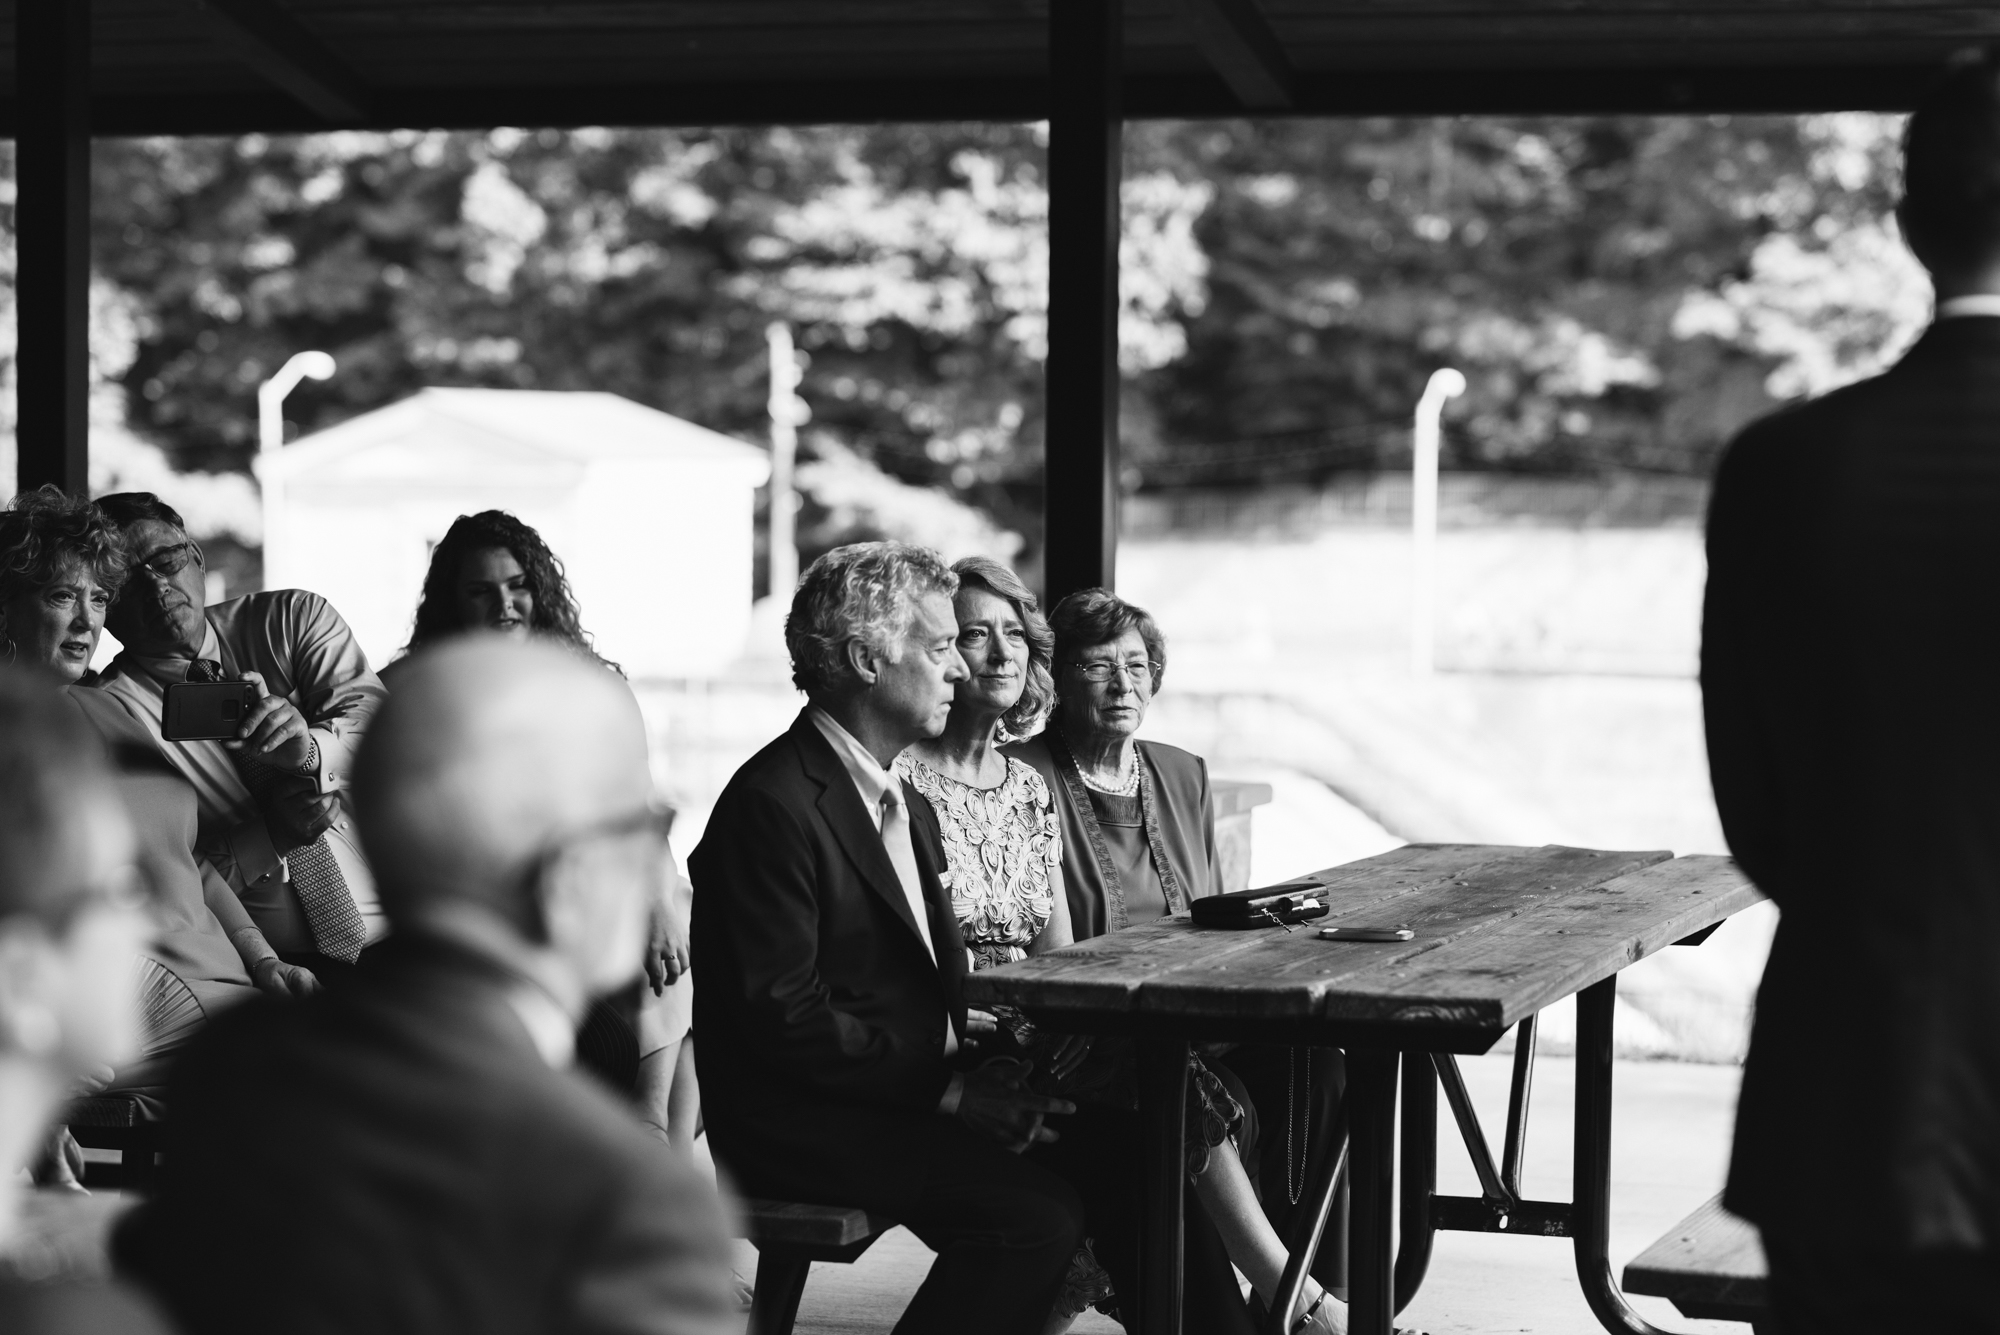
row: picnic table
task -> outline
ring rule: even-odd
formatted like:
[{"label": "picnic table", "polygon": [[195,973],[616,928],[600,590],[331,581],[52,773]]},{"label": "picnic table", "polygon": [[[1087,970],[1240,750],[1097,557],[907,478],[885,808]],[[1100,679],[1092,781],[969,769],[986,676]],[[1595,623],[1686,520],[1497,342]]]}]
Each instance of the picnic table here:
[{"label": "picnic table", "polygon": [[[1653,1331],[1616,1288],[1607,1257],[1613,1024],[1617,971],[1669,944],[1697,944],[1727,917],[1763,897],[1726,858],[1572,848],[1417,844],[1303,877],[1324,890],[1330,915],[1293,929],[1201,930],[1182,914],[968,977],[969,1001],[1018,1007],[1052,1031],[1128,1036],[1136,1040],[1147,1177],[1140,1295],[1125,1295],[1136,1333],[1180,1335],[1185,1062],[1191,1041],[1255,1042],[1344,1048],[1348,1080],[1342,1120],[1306,1170],[1313,1210],[1302,1212],[1269,1328],[1282,1333],[1345,1171],[1350,1177],[1349,1328],[1356,1335],[1390,1335],[1392,1318],[1422,1285],[1436,1229],[1571,1237],[1585,1298],[1607,1330],[1632,1335]],[[1537,1013],[1571,994],[1578,996],[1574,1189],[1571,1203],[1523,1199],[1519,1175]],[[1484,1053],[1512,1029],[1518,1032],[1507,1130],[1496,1165],[1458,1071],[1455,1055]],[[1482,1183],[1480,1197],[1440,1196],[1436,1187],[1436,1093],[1441,1084]],[[1412,927],[1414,939],[1392,944],[1324,941],[1317,930],[1338,924]],[[1391,1253],[1398,1084],[1403,1129],[1401,1255]]]}]

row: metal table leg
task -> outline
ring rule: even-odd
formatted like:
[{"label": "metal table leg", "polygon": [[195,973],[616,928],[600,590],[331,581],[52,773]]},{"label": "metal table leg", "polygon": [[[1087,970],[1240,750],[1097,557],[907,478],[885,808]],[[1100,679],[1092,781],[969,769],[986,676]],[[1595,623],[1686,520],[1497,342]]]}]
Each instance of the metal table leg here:
[{"label": "metal table leg", "polygon": [[1265,1335],[1289,1335],[1291,1311],[1296,1307],[1338,1194],[1339,1182],[1349,1162],[1349,1107],[1343,1099],[1322,1152],[1311,1161],[1306,1199],[1313,1203],[1313,1210],[1296,1217],[1292,1236],[1287,1239],[1288,1260],[1264,1324]]},{"label": "metal table leg", "polygon": [[1587,1302],[1602,1325],[1614,1335],[1667,1335],[1633,1310],[1614,1281],[1608,1257],[1613,1061],[1613,1024],[1617,979],[1615,975],[1578,993],[1572,1235],[1578,1277]]},{"label": "metal table leg", "polygon": [[1437,1159],[1437,1078],[1434,1064],[1422,1054],[1411,1054],[1404,1064],[1402,1079],[1402,1111],[1400,1243],[1395,1264],[1395,1311],[1402,1312],[1421,1287],[1430,1262],[1436,1228],[1431,1206],[1436,1187]]},{"label": "metal table leg", "polygon": [[1140,1264],[1141,1281],[1136,1328],[1137,1335],[1181,1335],[1184,1246],[1183,1192],[1186,1174],[1185,1117],[1189,1045],[1184,1041],[1149,1040],[1138,1043],[1136,1072],[1143,1129],[1143,1203]]},{"label": "metal table leg", "polygon": [[1351,1189],[1349,1257],[1350,1313],[1350,1335],[1391,1335],[1395,1293],[1391,1243],[1395,1165],[1395,1111],[1400,1054],[1392,1050],[1349,1049],[1348,1064],[1351,1141]]}]

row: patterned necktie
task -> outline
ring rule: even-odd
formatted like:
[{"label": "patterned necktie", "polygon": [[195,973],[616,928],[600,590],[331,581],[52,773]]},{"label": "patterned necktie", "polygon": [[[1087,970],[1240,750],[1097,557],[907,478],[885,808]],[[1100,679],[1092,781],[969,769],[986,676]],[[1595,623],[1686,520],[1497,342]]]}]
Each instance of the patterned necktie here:
[{"label": "patterned necktie", "polygon": [[[354,962],[367,942],[366,928],[324,832],[311,841],[284,853],[289,879],[318,952],[326,957],[348,963]],[[229,753],[241,777],[270,819],[266,803],[287,773],[244,755],[240,750]],[[195,682],[217,682],[226,679],[220,662],[199,658],[190,664],[186,679]]]}]

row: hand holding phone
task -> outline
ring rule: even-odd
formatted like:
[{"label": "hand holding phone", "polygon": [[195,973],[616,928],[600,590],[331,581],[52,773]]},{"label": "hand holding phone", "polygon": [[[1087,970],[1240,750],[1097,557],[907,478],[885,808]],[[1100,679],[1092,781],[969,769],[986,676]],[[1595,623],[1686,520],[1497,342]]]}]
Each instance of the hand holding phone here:
[{"label": "hand holding phone", "polygon": [[162,736],[168,740],[231,740],[236,739],[244,721],[264,694],[255,683],[238,682],[172,682],[166,687],[162,718]]}]

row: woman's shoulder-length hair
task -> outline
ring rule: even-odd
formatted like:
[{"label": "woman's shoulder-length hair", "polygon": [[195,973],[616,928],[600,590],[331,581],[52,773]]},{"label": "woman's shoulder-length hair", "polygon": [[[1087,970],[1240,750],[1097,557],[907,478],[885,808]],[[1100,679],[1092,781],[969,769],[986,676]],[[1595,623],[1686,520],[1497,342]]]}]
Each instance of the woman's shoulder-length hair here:
[{"label": "woman's shoulder-length hair", "polygon": [[1029,738],[1041,729],[1054,702],[1053,662],[1056,638],[1039,606],[1039,600],[1012,569],[995,559],[973,555],[955,562],[951,568],[958,578],[960,591],[970,588],[981,589],[1009,602],[1022,623],[1030,655],[1021,699],[1001,717],[1002,744]]},{"label": "woman's shoulder-length hair", "polygon": [[618,667],[596,653],[592,637],[581,626],[580,610],[568,584],[564,565],[536,530],[509,512],[495,509],[457,517],[432,552],[405,655],[466,630],[459,613],[457,597],[458,573],[469,554],[495,548],[507,551],[521,567],[534,604],[530,625],[534,633],[563,642],[617,671]]}]

